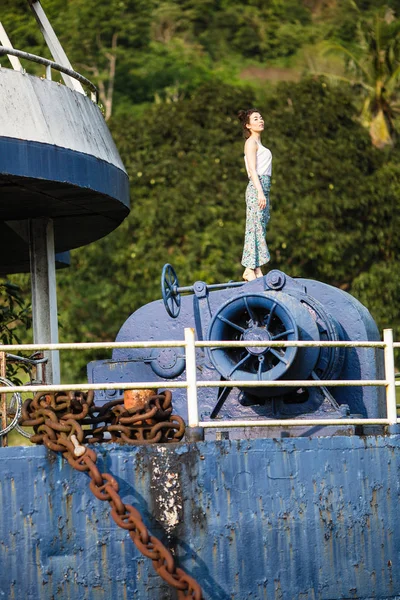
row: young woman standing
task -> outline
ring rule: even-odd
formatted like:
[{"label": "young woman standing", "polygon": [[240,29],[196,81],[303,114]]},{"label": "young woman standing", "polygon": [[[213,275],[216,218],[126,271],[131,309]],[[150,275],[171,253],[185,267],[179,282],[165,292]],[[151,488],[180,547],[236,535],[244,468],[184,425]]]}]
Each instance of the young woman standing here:
[{"label": "young woman standing", "polygon": [[266,227],[270,217],[269,202],[269,193],[271,184],[272,164],[272,155],[270,150],[261,144],[261,134],[264,129],[264,120],[257,109],[252,108],[246,111],[239,111],[238,116],[242,124],[244,136],[246,140],[244,148],[244,158],[249,181],[246,191],[246,225],[242,264],[245,268],[242,279],[249,281],[262,276],[261,266],[269,262],[270,256],[265,238]]}]

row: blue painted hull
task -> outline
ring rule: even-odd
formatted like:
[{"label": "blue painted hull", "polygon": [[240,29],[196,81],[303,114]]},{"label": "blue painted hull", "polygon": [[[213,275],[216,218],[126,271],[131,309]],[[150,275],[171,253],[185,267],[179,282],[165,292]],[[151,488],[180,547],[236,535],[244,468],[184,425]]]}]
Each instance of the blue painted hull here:
[{"label": "blue painted hull", "polygon": [[[398,522],[400,455],[400,437],[337,437],[208,441],[203,443],[136,447],[103,445],[98,447],[102,469],[113,474],[119,482],[123,499],[137,507],[151,530],[173,549],[181,565],[201,583],[206,600],[290,599],[315,600],[400,598],[400,529]],[[109,517],[109,505],[94,498],[88,488],[88,476],[75,471],[59,457],[40,447],[0,449],[0,598],[34,599],[45,598],[92,600],[129,599],[166,600],[177,597],[153,572],[150,561],[140,556],[126,532],[118,528]]]}]

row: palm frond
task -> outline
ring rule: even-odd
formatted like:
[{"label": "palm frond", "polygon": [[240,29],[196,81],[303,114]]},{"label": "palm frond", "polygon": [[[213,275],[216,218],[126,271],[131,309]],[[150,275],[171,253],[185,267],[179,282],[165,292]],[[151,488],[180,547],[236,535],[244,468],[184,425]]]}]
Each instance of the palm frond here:
[{"label": "palm frond", "polygon": [[325,47],[322,54],[335,53],[339,53],[343,54],[349,58],[358,68],[364,75],[368,81],[370,79],[370,75],[363,65],[361,64],[360,60],[356,57],[354,53],[344,46],[340,44],[336,43],[328,43]]},{"label": "palm frond", "polygon": [[339,75],[332,73],[320,71],[313,71],[314,74],[318,76],[324,77],[329,80],[341,81],[347,83],[352,86],[359,86],[369,92],[372,92],[374,88],[363,81],[363,80],[351,78]]},{"label": "palm frond", "polygon": [[393,94],[395,90],[398,85],[398,81],[400,78],[400,64],[395,70],[390,77],[385,83],[385,87],[386,91],[389,95]]}]

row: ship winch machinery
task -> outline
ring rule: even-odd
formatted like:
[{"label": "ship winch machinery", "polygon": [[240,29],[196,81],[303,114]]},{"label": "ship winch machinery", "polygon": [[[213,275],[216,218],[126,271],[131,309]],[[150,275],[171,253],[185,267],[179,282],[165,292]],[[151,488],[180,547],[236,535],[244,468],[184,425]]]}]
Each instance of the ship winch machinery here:
[{"label": "ship winch machinery", "polygon": [[[377,327],[370,313],[360,302],[345,291],[315,280],[291,277],[279,270],[271,270],[264,276],[247,283],[233,282],[209,285],[199,280],[191,286],[181,287],[174,268],[168,264],[163,267],[161,279],[162,298],[140,308],[129,317],[118,333],[116,342],[183,340],[186,327],[194,328],[197,339],[215,342],[215,346],[196,348],[196,381],[220,381],[220,387],[198,387],[199,420],[299,419],[299,435],[332,434],[332,428],[301,428],[302,419],[331,419],[355,417],[372,418],[383,417],[385,409],[384,388],[371,386],[321,387],[284,386],[285,381],[383,379],[383,351],[377,348],[333,346],[311,347],[253,346],[256,341],[376,341],[380,339]],[[168,388],[168,382],[186,380],[184,348],[169,347],[148,349],[132,348],[114,349],[111,359],[91,362],[88,366],[88,380],[94,383],[154,382],[154,387],[160,389]],[[174,408],[183,418],[187,418],[186,388],[174,389]],[[267,432],[272,428],[255,428],[231,431],[231,437],[278,435]],[[96,402],[106,402],[120,398],[124,392],[117,390],[102,390],[97,392]],[[237,340],[249,343],[240,347],[218,347],[218,342]],[[282,386],[265,387],[258,384],[263,381],[282,382]],[[356,429],[346,426],[335,430],[350,433]],[[238,387],[223,385],[227,381],[238,381]],[[255,385],[239,387],[244,380]],[[215,430],[209,430],[209,438],[216,435]]]}]

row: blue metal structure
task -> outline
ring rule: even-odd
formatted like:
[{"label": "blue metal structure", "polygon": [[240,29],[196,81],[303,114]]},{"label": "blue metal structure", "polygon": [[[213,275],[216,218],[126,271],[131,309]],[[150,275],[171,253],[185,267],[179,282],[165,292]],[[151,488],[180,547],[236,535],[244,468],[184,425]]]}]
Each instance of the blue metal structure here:
[{"label": "blue metal structure", "polygon": [[[97,448],[102,459],[101,469],[113,474],[121,485],[121,495],[141,511],[148,527],[173,549],[181,565],[201,583],[205,600],[285,600],[394,599],[400,596],[400,529],[397,525],[398,515],[400,456],[400,437],[355,437],[335,436],[319,438],[237,440],[139,447],[101,446]],[[177,597],[155,574],[148,560],[139,555],[126,532],[117,527],[110,517],[108,507],[93,497],[88,488],[88,476],[73,470],[64,460],[40,447],[30,448],[3,448],[0,452],[0,596],[6,598],[92,600],[127,599],[172,600]]]},{"label": "blue metal structure", "polygon": [[67,252],[57,253],[55,256],[55,263],[56,269],[60,269],[64,268],[69,267],[71,263],[71,258],[70,253],[68,250]]},{"label": "blue metal structure", "polygon": [[[276,269],[264,277],[245,284],[235,283],[208,285],[197,281],[191,288],[179,288],[175,280],[167,286],[169,292],[163,296],[166,307],[171,297],[179,298],[174,317],[166,315],[162,300],[153,302],[132,313],[121,329],[115,341],[154,340],[182,340],[184,327],[194,327],[198,340],[248,340],[247,348],[197,348],[197,380],[202,381],[221,379],[221,388],[199,388],[200,420],[224,418],[256,419],[260,418],[298,418],[300,427],[302,418],[336,418],[356,414],[365,417],[383,417],[384,405],[383,390],[371,387],[294,389],[257,387],[257,381],[277,381],[311,379],[379,379],[383,377],[382,350],[367,348],[254,348],[250,343],[255,340],[303,340],[308,341],[379,340],[379,333],[369,311],[346,292],[317,281],[292,278]],[[157,349],[115,349],[111,360],[91,362],[88,366],[89,382],[154,381],[157,388],[168,387],[168,381],[185,379],[185,360],[181,348]],[[176,390],[174,394],[174,409],[186,419],[186,390]],[[224,380],[253,381],[255,386],[243,389],[224,387]],[[119,392],[110,390],[97,393],[97,402],[119,398]],[[180,298],[180,290],[193,291],[192,295]],[[265,429],[259,435],[266,436]]]}]

